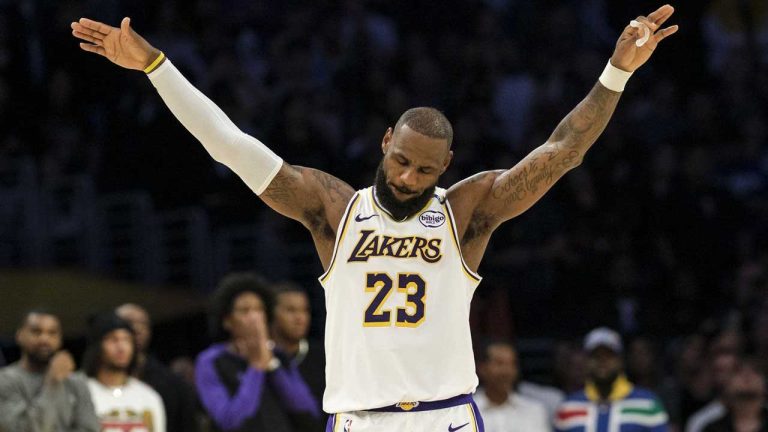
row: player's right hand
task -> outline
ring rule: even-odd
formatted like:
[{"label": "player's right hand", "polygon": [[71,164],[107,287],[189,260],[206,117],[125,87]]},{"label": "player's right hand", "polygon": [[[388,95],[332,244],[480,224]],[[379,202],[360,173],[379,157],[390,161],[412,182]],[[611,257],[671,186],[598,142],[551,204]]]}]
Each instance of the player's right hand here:
[{"label": "player's right hand", "polygon": [[80,43],[81,49],[103,56],[119,66],[129,69],[144,70],[156,59],[160,52],[150,44],[130,27],[130,18],[126,17],[122,21],[119,29],[102,23],[85,18],[81,18],[78,22],[71,22],[72,35],[88,43]]},{"label": "player's right hand", "polygon": [[46,380],[50,383],[57,384],[63,381],[74,371],[75,365],[73,358],[69,352],[65,351],[59,351],[51,358],[46,375]]}]

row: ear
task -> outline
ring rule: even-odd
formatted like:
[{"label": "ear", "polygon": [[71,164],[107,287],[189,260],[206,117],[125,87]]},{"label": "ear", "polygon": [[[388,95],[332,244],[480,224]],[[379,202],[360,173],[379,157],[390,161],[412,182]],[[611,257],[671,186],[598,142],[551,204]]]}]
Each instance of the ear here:
[{"label": "ear", "polygon": [[15,334],[15,341],[18,346],[21,346],[22,344],[23,334],[22,336],[23,330],[23,328],[21,328],[17,330]]},{"label": "ear", "polygon": [[228,316],[222,320],[222,326],[226,331],[231,332],[232,328],[231,318]]},{"label": "ear", "polygon": [[385,133],[384,137],[383,137],[381,146],[383,155],[384,154],[386,154],[390,145],[392,141],[394,132],[392,127],[389,127]]},{"label": "ear", "polygon": [[453,156],[453,151],[451,150],[450,149],[444,160],[444,161],[442,169],[441,174],[445,172],[449,166],[452,160]]}]

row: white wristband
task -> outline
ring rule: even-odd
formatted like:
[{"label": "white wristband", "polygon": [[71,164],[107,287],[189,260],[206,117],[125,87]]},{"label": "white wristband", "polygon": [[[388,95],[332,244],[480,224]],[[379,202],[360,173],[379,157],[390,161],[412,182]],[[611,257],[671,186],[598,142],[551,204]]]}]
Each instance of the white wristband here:
[{"label": "white wristband", "polygon": [[617,92],[623,92],[626,84],[632,73],[614,67],[609,60],[604,70],[599,78],[599,80],[602,85],[610,90]]}]

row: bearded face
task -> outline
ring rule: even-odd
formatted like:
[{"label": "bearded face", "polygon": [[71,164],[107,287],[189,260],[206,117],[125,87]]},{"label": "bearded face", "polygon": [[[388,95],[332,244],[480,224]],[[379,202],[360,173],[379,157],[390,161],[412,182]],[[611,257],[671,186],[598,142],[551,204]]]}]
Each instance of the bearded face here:
[{"label": "bearded face", "polygon": [[[428,201],[433,197],[436,186],[435,182],[421,192],[411,190],[403,186],[398,186],[388,181],[387,176],[384,170],[383,159],[376,170],[375,187],[376,197],[381,205],[392,215],[395,220],[401,221],[413,215],[425,207]],[[393,190],[397,190],[400,194],[407,195],[412,195],[412,197],[402,200],[395,196]]]}]

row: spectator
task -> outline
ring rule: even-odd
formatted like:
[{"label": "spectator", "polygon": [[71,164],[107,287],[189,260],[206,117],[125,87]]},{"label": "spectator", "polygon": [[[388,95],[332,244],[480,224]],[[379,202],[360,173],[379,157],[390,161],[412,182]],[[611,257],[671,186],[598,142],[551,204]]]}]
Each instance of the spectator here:
[{"label": "spectator", "polygon": [[602,327],[591,331],[585,338],[584,349],[588,353],[587,368],[587,382],[584,389],[567,397],[558,410],[555,422],[557,431],[579,432],[584,431],[606,432],[610,430],[625,430],[659,432],[668,431],[668,416],[657,396],[648,390],[633,386],[625,376],[622,358],[623,346],[620,336],[615,331]]},{"label": "spectator", "polygon": [[167,432],[193,432],[199,429],[195,413],[197,409],[194,390],[153,355],[147,351],[153,334],[149,315],[145,309],[136,304],[128,303],[116,308],[116,314],[130,324],[134,331],[137,355],[137,361],[133,376],[144,382],[154,389],[162,398],[166,414]]},{"label": "spectator", "polygon": [[[281,282],[273,286],[275,301],[271,333],[275,346],[274,352],[284,365],[288,365],[297,368],[303,379],[309,387],[315,400],[319,404],[322,399],[325,386],[325,357],[323,340],[307,340],[311,319],[310,303],[306,292],[297,284],[292,282]],[[325,425],[324,421],[310,430],[319,430]]]},{"label": "spectator", "polygon": [[629,379],[635,384],[655,392],[660,390],[662,378],[662,368],[663,364],[659,360],[654,342],[650,337],[641,336],[634,339],[629,343],[626,369]]},{"label": "spectator", "polygon": [[0,430],[17,432],[68,431],[76,432],[99,431],[99,425],[85,379],[82,375],[74,374],[74,361],[69,352],[62,350],[62,331],[58,317],[44,310],[33,310],[26,313],[19,329],[16,334],[16,340],[21,350],[21,358],[19,362],[10,365],[0,370]]},{"label": "spectator", "polygon": [[545,407],[538,402],[523,396],[514,391],[519,379],[519,369],[517,352],[511,344],[504,342],[492,342],[479,351],[478,373],[482,386],[477,391],[474,398],[482,415],[486,432],[543,432],[551,430]]},{"label": "spectator", "polygon": [[166,432],[165,410],[160,395],[148,385],[133,377],[137,362],[137,350],[134,340],[135,336],[131,325],[111,312],[96,315],[89,324],[89,344],[84,355],[83,368],[89,378],[88,385],[96,412],[100,419],[102,430]]},{"label": "spectator", "polygon": [[265,281],[253,274],[244,273],[227,276],[223,279],[213,296],[210,324],[214,339],[218,341],[197,356],[195,376],[198,395],[211,418],[214,429],[224,431],[262,431],[279,432],[292,430],[292,423],[305,424],[307,417],[319,418],[320,411],[308,387],[294,367],[290,365],[283,365],[273,353],[268,338],[267,324],[271,315],[272,296]]},{"label": "spectator", "polygon": [[742,343],[740,333],[731,329],[721,331],[710,344],[708,357],[709,373],[713,381],[714,393],[714,398],[706,405],[691,415],[686,424],[685,432],[702,432],[707,425],[722,417],[726,411],[722,398],[723,391],[737,364]]},{"label": "spectator", "polygon": [[582,348],[579,344],[569,341],[562,341],[555,346],[553,372],[556,385],[568,395],[581,389],[586,378],[586,368],[587,358]]},{"label": "spectator", "polygon": [[750,431],[761,432],[768,431],[768,410],[766,406],[766,387],[765,378],[756,359],[747,359],[741,361],[725,385],[723,400],[726,407],[726,413],[719,419],[704,427],[703,432],[733,432]]}]

